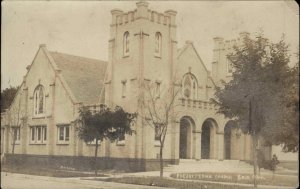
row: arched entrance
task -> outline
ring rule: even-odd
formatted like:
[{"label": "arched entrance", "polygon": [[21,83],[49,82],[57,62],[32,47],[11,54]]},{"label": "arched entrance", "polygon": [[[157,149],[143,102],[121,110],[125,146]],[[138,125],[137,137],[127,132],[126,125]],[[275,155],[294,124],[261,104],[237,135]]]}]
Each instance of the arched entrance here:
[{"label": "arched entrance", "polygon": [[180,119],[180,134],[179,143],[180,141],[179,150],[179,158],[182,159],[188,159],[192,158],[192,130],[194,126],[194,122],[192,118],[185,116]]},{"label": "arched entrance", "polygon": [[201,159],[209,159],[216,158],[215,155],[216,138],[217,126],[216,121],[212,119],[209,119],[205,120],[202,126],[201,139]]},{"label": "arched entrance", "polygon": [[230,120],[230,121],[227,122],[224,129],[224,159],[236,159],[236,153],[237,133],[237,125],[235,121]]}]

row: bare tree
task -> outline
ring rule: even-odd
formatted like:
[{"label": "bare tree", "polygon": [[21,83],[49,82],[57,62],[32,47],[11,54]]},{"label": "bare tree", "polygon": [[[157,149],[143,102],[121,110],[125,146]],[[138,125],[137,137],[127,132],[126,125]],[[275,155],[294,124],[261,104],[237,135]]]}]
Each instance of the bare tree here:
[{"label": "bare tree", "polygon": [[19,96],[16,96],[9,109],[8,111],[9,127],[10,125],[9,133],[11,137],[12,135],[12,149],[11,153],[14,154],[15,150],[16,143],[19,139],[20,141],[21,129],[22,126],[25,122],[26,117],[24,109],[25,108],[22,103],[22,95],[23,94],[19,93]]},{"label": "bare tree", "polygon": [[161,91],[161,84],[156,82],[151,84],[149,82],[144,84],[144,88],[146,92],[144,97],[143,103],[145,112],[144,117],[145,123],[149,126],[153,128],[155,132],[155,140],[159,141],[160,146],[159,160],[160,158],[160,177],[163,177],[163,158],[164,146],[167,132],[170,125],[172,121],[176,116],[175,108],[177,105],[177,97],[179,90],[176,90],[171,86],[164,91]]}]

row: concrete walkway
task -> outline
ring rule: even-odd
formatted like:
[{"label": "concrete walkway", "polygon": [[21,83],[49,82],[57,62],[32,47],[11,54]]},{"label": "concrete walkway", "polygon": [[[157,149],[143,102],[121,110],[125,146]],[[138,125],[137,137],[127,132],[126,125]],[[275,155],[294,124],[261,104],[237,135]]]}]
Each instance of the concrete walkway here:
[{"label": "concrete walkway", "polygon": [[[220,184],[234,186],[249,186],[249,187],[253,186],[253,184],[249,184],[235,183],[218,182],[210,181],[196,181],[197,182],[202,183],[211,183]],[[258,188],[263,189],[294,189],[297,187],[282,186],[278,186],[262,185],[258,185]],[[193,180],[184,180],[187,181],[191,181],[196,182]],[[182,179],[178,179],[176,180],[180,180]]]},{"label": "concrete walkway", "polygon": [[[179,165],[170,165],[164,168],[164,177],[171,179],[175,179],[173,178],[169,176],[173,173],[192,173],[201,172],[222,173],[244,173],[253,174],[253,166],[249,164],[242,161],[236,160],[225,160],[221,161],[215,160],[202,160],[198,161],[194,160],[180,160]],[[117,174],[113,177],[123,177],[127,176],[138,177],[159,176],[161,172],[157,171],[151,171],[147,172],[127,173]],[[215,183],[227,185],[252,186],[252,184],[241,184],[225,182],[206,181],[202,181],[196,180],[197,182],[206,183]],[[294,189],[295,187],[280,186],[260,185],[259,184],[259,188],[282,189]],[[260,169],[261,176],[267,175],[271,175],[273,174],[270,170]],[[294,175],[287,175],[297,177],[298,173],[294,173]],[[288,170],[281,169],[281,174]],[[184,180],[188,181],[195,182],[195,180]],[[182,180],[184,179],[176,179],[177,180]]]},{"label": "concrete walkway", "polygon": [[[169,177],[173,173],[186,173],[205,172],[226,173],[245,173],[252,174],[253,172],[253,166],[245,162],[237,160],[225,160],[221,161],[217,160],[202,160],[198,161],[194,160],[189,160],[181,159],[179,165],[168,165],[168,166],[164,168],[164,176]],[[135,176],[159,176],[159,171],[149,171],[149,172],[127,173],[127,175]],[[272,174],[272,172],[268,170],[262,169],[261,170],[261,174]]]},{"label": "concrete walkway", "polygon": [[168,189],[163,187],[145,186],[129,184],[118,183],[110,182],[105,182],[97,180],[92,180],[82,179],[78,177],[74,178],[62,178],[43,176],[30,175],[13,173],[9,173],[1,172],[1,188],[4,189],[129,189],[127,188],[134,189]]},{"label": "concrete walkway", "polygon": [[[3,182],[1,186],[9,186],[11,178],[17,187],[4,187],[7,188],[17,188],[22,185],[22,181],[26,184],[28,184],[21,188],[24,188],[29,184],[33,186],[38,186],[41,184],[46,186],[40,188],[36,187],[40,189],[43,188],[55,189],[57,187],[59,188],[67,186],[71,187],[72,189],[83,188],[98,188],[96,189],[103,188],[127,188],[162,189],[162,187],[145,186],[131,185],[116,183],[112,183],[99,181],[99,178],[104,180],[110,177],[118,178],[130,176],[133,177],[138,177],[159,176],[159,171],[152,171],[150,172],[124,173],[105,173],[106,177],[91,177],[61,178],[38,176],[18,174],[6,173],[1,173],[2,180]],[[167,166],[164,170],[164,177],[169,179],[173,179],[169,176],[173,173],[190,173],[201,172],[224,173],[244,173],[253,174],[253,168],[251,165],[241,161],[231,160],[230,161],[226,160],[222,161],[214,160],[202,160],[198,161],[192,160],[181,160],[180,165],[173,165]],[[208,181],[196,180],[184,180],[184,181],[204,183],[213,183],[225,185],[254,186],[250,184],[241,184],[221,182]],[[264,189],[291,189],[296,187],[275,186],[263,185],[259,185],[259,188]],[[272,171],[261,169],[261,175],[268,175],[272,174]],[[293,177],[297,177],[299,175],[296,173],[292,173],[295,175],[288,175]],[[285,170],[281,169],[280,172],[284,173]],[[47,186],[55,186],[54,188]],[[182,180],[180,179],[176,179],[174,180]],[[27,187],[29,189],[32,187]],[[17,182],[15,183],[15,179]],[[81,187],[86,186],[88,187]]]}]

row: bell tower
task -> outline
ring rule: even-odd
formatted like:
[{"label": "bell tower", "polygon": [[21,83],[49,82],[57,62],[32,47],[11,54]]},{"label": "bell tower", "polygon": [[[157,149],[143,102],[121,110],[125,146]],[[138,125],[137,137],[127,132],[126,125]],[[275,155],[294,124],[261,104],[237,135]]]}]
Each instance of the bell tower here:
[{"label": "bell tower", "polygon": [[114,9],[111,11],[112,17],[112,22],[110,26],[109,55],[109,62],[108,73],[106,81],[106,94],[105,98],[107,103],[111,105],[119,105],[126,107],[130,104],[128,111],[135,111],[133,107],[137,107],[137,103],[138,95],[142,95],[143,91],[141,86],[144,81],[160,83],[161,88],[168,87],[172,82],[173,67],[176,56],[177,45],[176,36],[176,26],[175,22],[176,16],[176,11],[170,10],[160,13],[149,9],[149,3],[142,1],[136,3],[137,8],[133,11],[125,12],[119,9]]},{"label": "bell tower", "polygon": [[[149,3],[142,1],[136,3],[136,9],[127,12],[117,9],[111,10],[112,20],[110,27],[109,52],[109,59],[108,69],[105,86],[105,103],[111,106],[120,105],[127,111],[132,112],[137,112],[143,117],[143,106],[140,100],[147,92],[143,86],[146,82],[156,84],[162,89],[172,87],[173,80],[174,66],[176,58],[177,49],[176,32],[176,11],[168,10],[162,13],[149,9]],[[144,159],[153,158],[147,150],[147,141],[152,140],[147,138],[148,127],[143,127],[143,122],[140,118],[136,124],[136,135],[134,140],[135,149],[133,154],[134,158]]]}]

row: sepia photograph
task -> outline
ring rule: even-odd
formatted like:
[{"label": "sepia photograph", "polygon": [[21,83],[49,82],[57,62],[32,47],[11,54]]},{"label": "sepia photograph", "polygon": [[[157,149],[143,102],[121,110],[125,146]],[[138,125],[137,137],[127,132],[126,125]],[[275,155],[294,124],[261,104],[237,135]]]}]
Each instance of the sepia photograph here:
[{"label": "sepia photograph", "polygon": [[293,189],[299,187],[299,6],[295,0],[213,1],[123,1],[39,0],[3,0],[1,7],[1,188],[6,189],[208,189]]}]

